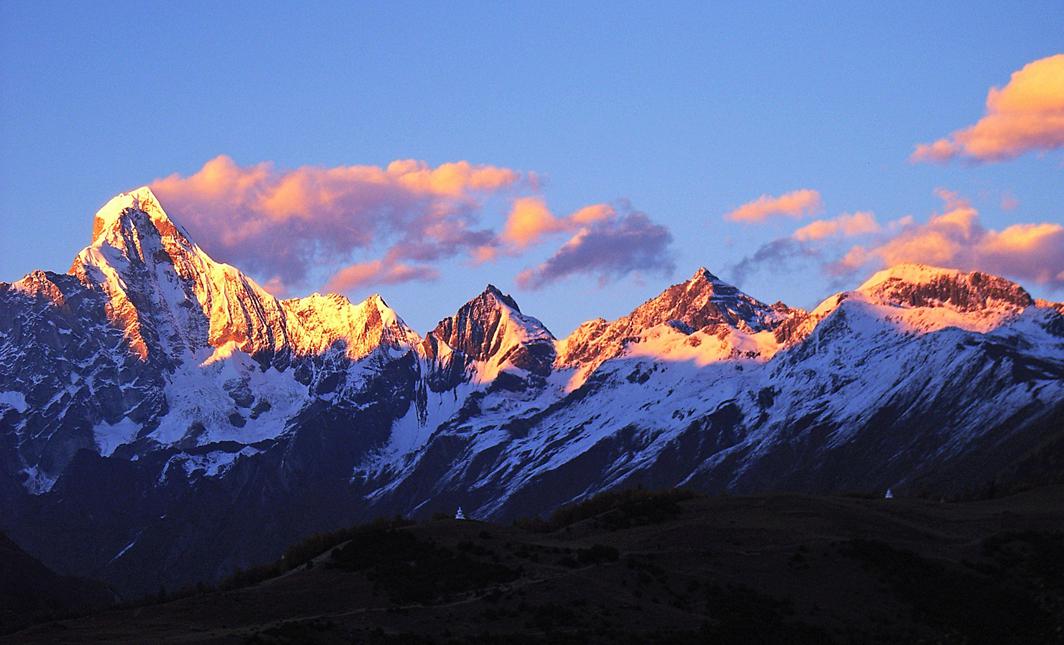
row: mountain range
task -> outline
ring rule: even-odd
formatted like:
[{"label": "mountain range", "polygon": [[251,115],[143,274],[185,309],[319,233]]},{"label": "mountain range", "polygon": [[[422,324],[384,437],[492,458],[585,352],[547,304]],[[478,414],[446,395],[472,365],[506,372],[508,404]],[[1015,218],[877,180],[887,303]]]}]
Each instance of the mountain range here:
[{"label": "mountain range", "polygon": [[422,337],[376,294],[357,304],[335,293],[281,301],[236,268],[210,259],[146,187],[114,197],[94,217],[92,239],[64,275],[38,270],[15,282],[0,285],[0,531],[59,574],[102,578],[127,597],[217,579],[239,568],[274,559],[296,539],[383,515],[429,516],[461,506],[471,518],[498,520],[537,515],[608,489],[686,487],[714,493],[781,491],[956,496],[1059,480],[1064,449],[1064,304],[1035,300],[1021,286],[998,276],[918,265],[898,265],[875,274],[856,289],[830,296],[812,310],[761,302],[702,268],[617,320],[591,319],[561,340],[492,284]]}]

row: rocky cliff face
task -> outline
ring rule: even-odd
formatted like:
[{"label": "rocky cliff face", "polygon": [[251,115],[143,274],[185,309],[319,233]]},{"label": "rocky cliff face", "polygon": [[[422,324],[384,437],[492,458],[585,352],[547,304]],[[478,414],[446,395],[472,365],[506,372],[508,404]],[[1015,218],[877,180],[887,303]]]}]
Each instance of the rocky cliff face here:
[{"label": "rocky cliff face", "polygon": [[549,375],[555,356],[554,337],[537,319],[524,315],[513,298],[489,284],[481,294],[461,307],[454,315],[444,319],[426,337],[422,347],[423,354],[432,365],[429,382],[431,388],[435,391],[449,390],[464,382],[490,383],[503,374],[510,378],[533,377],[543,378]]},{"label": "rocky cliff face", "polygon": [[1042,455],[1060,442],[1064,412],[1064,312],[1059,304],[1033,301],[1022,287],[999,277],[908,264],[879,273],[855,290],[833,295],[811,312],[757,301],[703,269],[617,320],[590,320],[561,341],[491,284],[421,339],[377,294],[357,304],[333,294],[279,301],[233,267],[213,261],[170,219],[150,191],[143,189],[115,197],[96,215],[92,243],[77,256],[68,275],[37,271],[0,289],[0,529],[61,573],[99,576],[131,594],[216,578],[235,568],[275,557],[285,545],[306,534],[385,514],[427,514],[461,505],[473,518],[531,515],[617,485],[694,486],[710,491],[797,490],[823,492],[854,490],[950,494],[979,489],[1029,463],[1049,463]]}]

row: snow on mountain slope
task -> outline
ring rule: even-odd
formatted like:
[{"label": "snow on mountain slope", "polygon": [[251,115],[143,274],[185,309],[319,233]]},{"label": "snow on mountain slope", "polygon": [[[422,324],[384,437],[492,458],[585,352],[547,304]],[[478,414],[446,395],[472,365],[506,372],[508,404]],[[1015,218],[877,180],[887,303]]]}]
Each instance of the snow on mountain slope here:
[{"label": "snow on mountain slope", "polygon": [[[1064,331],[1058,311],[1034,305],[1021,287],[996,277],[920,267],[901,267],[878,275],[856,291],[837,294],[809,313],[772,308],[757,332],[748,324],[710,323],[695,333],[677,325],[664,301],[700,289],[699,275],[641,306],[637,313],[647,327],[637,327],[628,316],[614,325],[629,332],[620,347],[602,344],[610,358],[584,353],[592,362],[567,368],[556,364],[555,381],[581,369],[587,377],[566,388],[567,395],[549,387],[497,416],[480,401],[479,415],[449,428],[446,437],[464,442],[458,467],[444,473],[478,516],[502,513],[553,487],[570,488],[547,505],[557,505],[653,472],[667,484],[714,481],[713,486],[757,489],[775,477],[763,469],[798,446],[812,454],[843,453],[886,426],[890,436],[881,437],[883,466],[866,465],[867,472],[888,471],[886,483],[898,487],[928,474],[929,465],[947,462],[982,441],[1006,442],[1010,437],[994,433],[1026,422],[1019,412],[1036,421],[1064,402]],[[559,344],[564,357],[573,338],[605,337],[610,323],[598,320],[587,323]],[[815,472],[818,465],[796,459],[780,475],[800,479],[796,464]],[[782,336],[765,328],[789,319],[796,325]],[[404,503],[419,508],[432,500],[414,497]],[[687,455],[676,455],[677,445],[696,444]],[[906,424],[930,423],[907,436]],[[675,464],[667,474],[659,473],[667,462]],[[585,341],[571,357],[591,346]],[[473,477],[467,465],[479,464]]]},{"label": "snow on mountain slope", "polygon": [[[27,482],[38,492],[48,489],[77,449],[97,450],[103,456],[139,454],[179,443],[186,448],[220,442],[251,443],[282,434],[293,416],[317,395],[343,380],[347,393],[356,392],[364,379],[359,362],[383,351],[387,361],[415,351],[421,339],[376,295],[357,305],[335,295],[279,301],[233,267],[214,261],[167,215],[148,187],[115,196],[94,217],[92,243],[76,256],[68,276],[35,272],[13,285],[0,285],[13,317],[4,330],[0,355],[25,368],[32,385],[13,372],[11,390],[33,386],[32,409],[14,423],[19,440],[13,468],[34,474]],[[326,355],[339,348],[344,360],[337,362]]]},{"label": "snow on mountain slope", "polygon": [[357,304],[352,304],[346,297],[336,294],[321,295],[316,293],[308,297],[283,301],[282,306],[285,312],[289,339],[296,353],[300,355],[321,354],[331,349],[341,347],[350,360],[359,360],[382,346],[402,354],[420,345],[421,337],[405,324],[377,293]]},{"label": "snow on mountain slope", "polygon": [[279,303],[250,279],[231,266],[215,262],[190,240],[184,230],[172,222],[147,187],[116,196],[95,215],[93,243],[76,256],[70,272],[88,287],[101,291],[108,297],[108,317],[124,328],[130,348],[145,361],[152,352],[169,362],[185,354],[199,357],[208,348],[220,346],[230,341],[247,354],[275,351],[286,343],[283,313]]},{"label": "snow on mountain slope", "polygon": [[857,292],[876,302],[909,311],[918,310],[941,313],[941,321],[936,321],[932,315],[925,315],[921,328],[933,329],[939,326],[960,325],[972,331],[989,331],[1033,305],[1034,301],[1022,287],[1003,278],[979,272],[969,273],[914,264],[903,264],[878,272],[858,288]]},{"label": "snow on mountain slope", "polygon": [[781,304],[770,306],[750,297],[733,286],[722,281],[704,268],[699,268],[688,281],[670,287],[658,296],[645,302],[628,315],[612,322],[597,319],[584,324],[559,343],[557,365],[577,370],[570,387],[576,387],[603,362],[624,354],[659,357],[663,360],[693,360],[702,365],[730,358],[770,358],[781,346],[772,331],[801,312]]}]

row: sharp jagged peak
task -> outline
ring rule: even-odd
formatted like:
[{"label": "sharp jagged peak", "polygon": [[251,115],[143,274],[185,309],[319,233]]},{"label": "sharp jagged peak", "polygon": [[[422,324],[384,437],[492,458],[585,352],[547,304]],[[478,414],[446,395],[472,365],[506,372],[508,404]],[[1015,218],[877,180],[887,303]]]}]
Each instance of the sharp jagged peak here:
[{"label": "sharp jagged peak", "polygon": [[672,285],[657,296],[643,303],[627,317],[641,327],[677,321],[695,330],[710,324],[747,325],[755,329],[766,328],[773,324],[778,315],[770,306],[746,294],[733,285],[724,281],[702,266],[685,282]]},{"label": "sharp jagged peak", "polygon": [[141,268],[168,265],[163,273],[176,272],[182,279],[200,283],[207,281],[246,283],[255,291],[262,291],[253,281],[234,267],[215,261],[193,242],[187,231],[170,217],[150,187],[142,187],[116,195],[95,213],[93,220],[93,240],[74,259],[69,272],[85,282],[113,282],[113,275],[126,275]]},{"label": "sharp jagged peak", "polygon": [[487,362],[494,357],[508,356],[517,347],[539,344],[550,344],[550,359],[553,359],[554,335],[536,318],[523,314],[515,300],[492,284],[488,284],[482,292],[459,308],[453,316],[442,319],[426,337],[426,353],[431,359],[441,355],[440,343],[445,344],[449,349],[461,353],[469,361]]},{"label": "sharp jagged peak", "polygon": [[130,214],[143,213],[162,237],[180,238],[187,243],[191,242],[187,232],[167,214],[158,198],[148,185],[116,195],[95,213],[93,223],[92,244],[98,245],[116,237],[120,237],[131,227],[136,227],[138,223],[130,218]]},{"label": "sharp jagged peak", "polygon": [[493,284],[488,283],[480,295],[468,304],[472,304],[476,299],[481,298],[485,299],[489,298],[493,298],[498,302],[520,313],[520,308],[517,303],[510,294],[504,293]]},{"label": "sharp jagged peak", "polygon": [[710,283],[711,284],[727,284],[709,270],[704,266],[700,266],[694,273],[691,278],[686,283],[690,285]]},{"label": "sharp jagged peak", "polygon": [[627,315],[610,322],[595,320],[582,324],[560,344],[559,360],[562,365],[592,369],[602,362],[622,353],[627,344],[642,338],[653,330],[665,326],[686,336],[705,328],[728,328],[746,333],[754,333],[773,329],[792,315],[792,310],[786,307],[771,306],[749,296],[701,266],[687,281],[671,285],[656,296],[646,301]]}]

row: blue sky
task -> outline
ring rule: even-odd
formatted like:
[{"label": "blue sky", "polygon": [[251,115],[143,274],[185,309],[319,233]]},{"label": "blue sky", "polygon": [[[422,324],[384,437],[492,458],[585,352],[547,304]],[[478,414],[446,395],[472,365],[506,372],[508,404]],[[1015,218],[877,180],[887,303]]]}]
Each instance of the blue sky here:
[{"label": "blue sky", "polygon": [[[977,209],[983,226],[997,231],[1019,223],[1064,223],[1064,157],[1057,148],[993,162],[910,163],[913,148],[974,124],[984,115],[987,92],[1029,63],[1064,51],[1064,3],[770,3],[751,8],[745,3],[468,3],[309,4],[4,2],[0,18],[0,280],[13,281],[35,267],[63,271],[90,236],[92,213],[112,195],[175,173],[188,177],[222,153],[244,168],[268,161],[277,169],[387,164],[394,159],[419,159],[432,166],[459,160],[535,173],[542,183],[532,189],[559,217],[589,204],[623,200],[671,233],[672,275],[630,273],[603,281],[595,275],[575,275],[534,290],[517,285],[517,273],[553,255],[573,232],[563,232],[496,262],[474,264],[460,254],[434,262],[438,280],[362,286],[347,293],[355,300],[377,290],[422,333],[490,282],[512,292],[523,308],[562,336],[585,318],[618,316],[703,264],[726,279],[740,260],[811,220],[776,217],[755,225],[725,220],[724,214],[758,197],[808,188],[822,195],[822,218],[869,210],[883,226],[908,214],[920,223],[946,208],[934,189],[953,190]],[[870,271],[828,276],[822,260],[794,259],[750,273],[741,287],[755,297],[809,307],[832,291],[857,285]],[[510,195],[487,199],[476,216],[483,225],[502,229]],[[296,295],[322,288],[335,266],[318,266],[293,290]],[[1064,300],[1058,285],[1015,277],[1037,295]],[[381,258],[382,248],[352,248],[351,263]],[[850,240],[823,253],[842,253]],[[1006,194],[1016,206],[1002,208]]]}]

